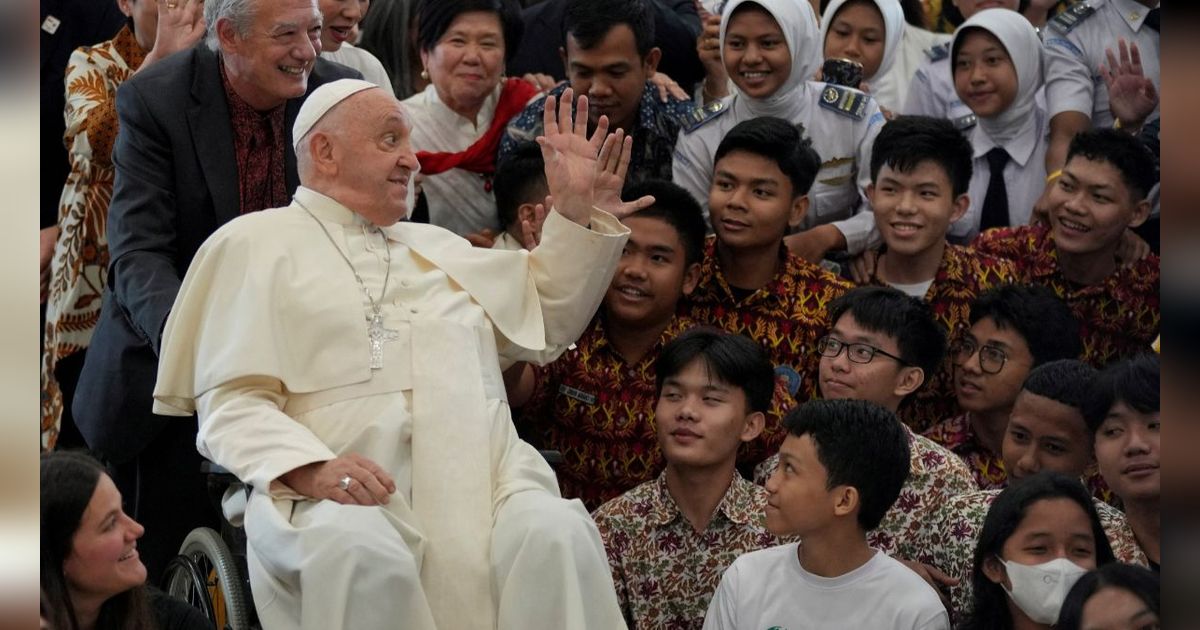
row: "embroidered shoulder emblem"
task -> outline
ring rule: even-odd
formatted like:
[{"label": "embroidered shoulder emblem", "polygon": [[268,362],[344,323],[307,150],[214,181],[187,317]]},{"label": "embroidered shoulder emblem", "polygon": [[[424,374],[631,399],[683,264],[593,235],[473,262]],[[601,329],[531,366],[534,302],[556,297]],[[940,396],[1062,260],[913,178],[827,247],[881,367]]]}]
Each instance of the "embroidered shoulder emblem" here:
[{"label": "embroidered shoulder emblem", "polygon": [[821,107],[856,120],[862,120],[866,113],[870,97],[866,94],[860,91],[831,84],[827,84],[821,92],[819,101]]},{"label": "embroidered shoulder emblem", "polygon": [[704,105],[694,107],[687,112],[684,117],[685,131],[690,133],[724,114],[729,108],[723,100],[717,100]]},{"label": "embroidered shoulder emblem", "polygon": [[974,114],[970,114],[954,119],[951,121],[957,130],[961,131],[965,131],[974,127],[977,123],[977,116]]},{"label": "embroidered shoulder emblem", "polygon": [[950,41],[942,44],[934,46],[927,50],[926,53],[931,62],[937,62],[949,57],[951,45]]},{"label": "embroidered shoulder emblem", "polygon": [[803,380],[800,374],[792,367],[788,365],[780,365],[775,368],[776,379],[781,379],[790,395],[795,396],[800,389]]},{"label": "embroidered shoulder emblem", "polygon": [[1050,24],[1056,31],[1065,34],[1070,32],[1086,19],[1095,14],[1096,10],[1089,2],[1078,2],[1068,8],[1053,19]]}]

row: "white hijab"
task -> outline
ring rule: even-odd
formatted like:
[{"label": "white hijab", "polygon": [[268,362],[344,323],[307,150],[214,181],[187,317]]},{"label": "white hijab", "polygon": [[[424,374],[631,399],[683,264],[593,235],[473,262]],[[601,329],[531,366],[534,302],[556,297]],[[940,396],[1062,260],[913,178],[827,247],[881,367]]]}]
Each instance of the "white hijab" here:
[{"label": "white hijab", "polygon": [[723,50],[730,16],[740,6],[750,1],[760,6],[772,16],[780,27],[792,59],[791,73],[776,92],[762,99],[747,97],[734,85],[737,103],[744,106],[751,117],[772,116],[794,121],[806,107],[800,90],[805,82],[813,77],[822,59],[820,42],[818,38],[816,17],[808,0],[729,0],[722,13],[720,28],[720,44],[723,64],[724,60]]},{"label": "white hijab", "polygon": [[[870,76],[864,76],[864,80],[871,84],[872,91],[877,91],[876,80],[886,77],[897,59],[902,43],[905,25],[904,11],[898,0],[873,0],[883,19],[885,31],[884,52],[880,66],[876,73]],[[824,45],[834,18],[843,5],[852,0],[832,0],[826,8],[821,20],[820,31],[820,56],[824,58]]]},{"label": "white hijab", "polygon": [[953,72],[954,62],[966,28],[979,28],[987,31],[996,37],[1006,49],[1013,63],[1017,77],[1017,94],[1013,102],[1006,110],[991,118],[978,118],[978,125],[998,144],[1002,144],[1025,133],[1036,124],[1036,118],[1033,114],[1036,104],[1037,95],[1043,84],[1042,43],[1034,28],[1022,14],[1008,9],[994,8],[978,12],[956,29],[953,40],[950,72]]}]

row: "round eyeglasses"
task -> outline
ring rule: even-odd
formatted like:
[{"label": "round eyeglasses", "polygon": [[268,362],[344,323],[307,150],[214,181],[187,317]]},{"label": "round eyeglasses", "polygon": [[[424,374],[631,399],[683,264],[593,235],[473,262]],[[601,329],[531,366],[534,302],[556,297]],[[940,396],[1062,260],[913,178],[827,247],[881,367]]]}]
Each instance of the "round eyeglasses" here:
[{"label": "round eyeglasses", "polygon": [[954,344],[951,350],[955,365],[961,366],[978,353],[980,369],[985,373],[992,374],[998,374],[1004,367],[1008,357],[1004,351],[997,347],[990,345],[979,346],[975,341],[968,339],[962,339]]}]

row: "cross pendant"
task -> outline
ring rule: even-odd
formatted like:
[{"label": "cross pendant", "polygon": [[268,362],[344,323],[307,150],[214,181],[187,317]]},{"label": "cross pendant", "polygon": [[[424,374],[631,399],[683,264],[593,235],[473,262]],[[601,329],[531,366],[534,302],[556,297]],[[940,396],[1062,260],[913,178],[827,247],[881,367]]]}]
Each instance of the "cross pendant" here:
[{"label": "cross pendant", "polygon": [[375,313],[370,319],[370,323],[368,329],[368,334],[370,345],[370,368],[375,371],[383,368],[383,344],[387,342],[394,341],[399,338],[399,331],[385,328],[383,322],[383,316],[379,313]]}]

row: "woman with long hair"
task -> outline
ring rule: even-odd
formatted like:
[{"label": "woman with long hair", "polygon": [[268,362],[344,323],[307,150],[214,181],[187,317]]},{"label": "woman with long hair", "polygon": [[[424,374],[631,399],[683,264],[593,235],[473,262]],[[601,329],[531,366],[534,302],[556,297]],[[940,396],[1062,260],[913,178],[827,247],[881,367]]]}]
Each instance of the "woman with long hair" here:
[{"label": "woman with long hair", "polygon": [[79,452],[61,451],[42,456],[40,473],[41,503],[41,585],[43,605],[58,623],[57,630],[206,630],[212,627],[201,613],[187,604],[145,586],[147,571],[138,554],[136,541],[144,532],[143,527],[123,512],[120,492],[97,460]]},{"label": "woman with long hair", "polygon": [[1067,592],[1084,573],[1114,561],[1113,554],[1089,493],[1078,479],[1051,472],[1040,472],[1003,491],[989,509],[975,550],[972,576],[974,605],[969,617],[958,627],[965,630],[1049,630],[1057,620]]}]

